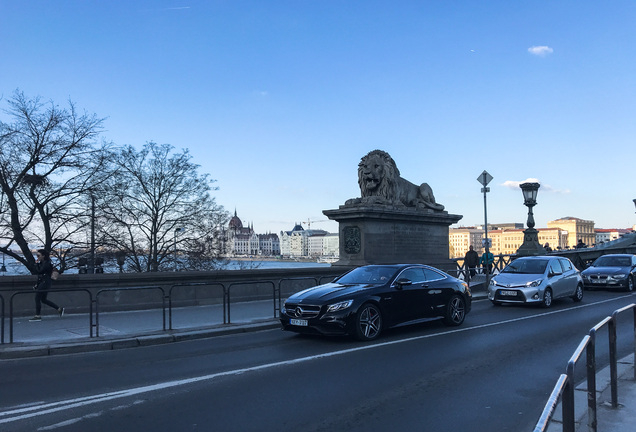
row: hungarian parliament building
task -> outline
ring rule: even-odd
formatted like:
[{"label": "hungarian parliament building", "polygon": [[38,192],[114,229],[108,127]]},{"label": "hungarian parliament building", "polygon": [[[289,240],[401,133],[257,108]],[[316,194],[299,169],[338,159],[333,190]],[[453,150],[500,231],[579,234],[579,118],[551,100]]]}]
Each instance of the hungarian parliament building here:
[{"label": "hungarian parliament building", "polygon": [[296,224],[291,231],[282,231],[278,234],[271,233],[263,234],[257,234],[252,225],[245,227],[235,212],[228,225],[226,244],[226,254],[233,257],[246,256],[281,256],[285,258],[298,258],[302,257],[315,258],[337,258],[339,254],[339,243],[338,234],[333,234],[323,230],[304,229],[301,224]]}]

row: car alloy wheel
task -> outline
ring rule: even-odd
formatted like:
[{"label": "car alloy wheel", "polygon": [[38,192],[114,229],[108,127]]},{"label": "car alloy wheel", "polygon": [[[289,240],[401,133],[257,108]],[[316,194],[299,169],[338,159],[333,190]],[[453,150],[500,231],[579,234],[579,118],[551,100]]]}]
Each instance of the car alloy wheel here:
[{"label": "car alloy wheel", "polygon": [[551,307],[553,298],[552,297],[552,293],[551,289],[547,288],[548,289],[545,289],[543,297],[543,304],[542,302],[543,307],[547,308]]},{"label": "car alloy wheel", "polygon": [[633,292],[634,290],[634,278],[632,277],[628,277],[627,287],[627,291],[629,292]]},{"label": "car alloy wheel", "polygon": [[356,335],[359,340],[369,341],[378,337],[382,329],[382,320],[381,313],[378,307],[371,303],[367,303],[362,306],[359,311],[356,318]]},{"label": "car alloy wheel", "polygon": [[460,296],[454,295],[449,302],[446,309],[446,315],[444,319],[445,324],[453,326],[457,326],[462,324],[465,318],[466,312],[465,303],[464,299]]},{"label": "car alloy wheel", "polygon": [[572,298],[575,301],[573,302],[578,302],[582,301],[583,295],[583,289],[581,285],[579,284],[576,289],[574,294]]}]

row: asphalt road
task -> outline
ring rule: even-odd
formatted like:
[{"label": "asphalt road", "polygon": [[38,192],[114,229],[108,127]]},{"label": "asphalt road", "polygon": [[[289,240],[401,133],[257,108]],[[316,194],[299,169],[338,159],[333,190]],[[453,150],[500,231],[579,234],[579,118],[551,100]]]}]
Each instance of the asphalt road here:
[{"label": "asphalt road", "polygon": [[[570,300],[556,301],[550,310],[533,307],[494,307],[486,300],[474,302],[473,311],[460,328],[449,328],[437,321],[388,331],[375,343],[363,343],[344,338],[309,337],[273,330],[127,350],[0,361],[0,431],[301,431],[306,432],[329,431],[527,431],[533,428],[559,375],[565,371],[566,363],[588,330],[615,310],[636,301],[636,296],[609,292],[586,292],[583,302],[577,305]],[[628,354],[633,340],[631,316],[623,318],[619,326],[619,346],[623,355]],[[607,363],[606,335],[599,338],[599,363]],[[585,367],[580,365],[581,378]]]}]

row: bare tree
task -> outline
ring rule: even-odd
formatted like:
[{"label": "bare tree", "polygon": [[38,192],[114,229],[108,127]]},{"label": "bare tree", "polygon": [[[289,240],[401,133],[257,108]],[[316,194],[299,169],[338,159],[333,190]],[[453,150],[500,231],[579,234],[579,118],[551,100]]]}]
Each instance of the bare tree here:
[{"label": "bare tree", "polygon": [[102,131],[103,119],[78,111],[70,100],[67,108],[61,108],[52,102],[42,102],[39,97],[29,99],[21,91],[16,91],[4,111],[11,121],[0,123],[0,250],[23,264],[33,273],[36,264],[31,248],[44,248],[58,254],[62,261],[62,270],[65,265],[64,254],[73,248],[81,238],[80,232],[84,229],[86,208],[83,202],[86,192],[96,185],[101,183],[110,170],[106,168],[108,157],[108,144],[97,145],[96,140]]},{"label": "bare tree", "polygon": [[[216,203],[210,192],[215,189],[209,175],[198,173],[199,166],[193,163],[187,149],[176,153],[171,145],[149,142],[138,152],[132,145],[122,148],[115,159],[117,173],[102,185],[104,199],[99,204],[100,212],[103,216],[103,238],[110,247],[126,254],[128,267],[138,272],[177,269],[176,253],[186,258],[192,252],[211,257],[219,253],[214,246],[215,231],[227,220],[226,212]],[[190,261],[180,259],[184,263]]]}]

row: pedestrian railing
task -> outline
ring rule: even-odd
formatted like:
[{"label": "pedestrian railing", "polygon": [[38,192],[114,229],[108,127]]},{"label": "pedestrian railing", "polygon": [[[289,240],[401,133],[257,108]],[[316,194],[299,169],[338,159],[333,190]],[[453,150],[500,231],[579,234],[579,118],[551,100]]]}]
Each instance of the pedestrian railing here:
[{"label": "pedestrian railing", "polygon": [[311,277],[297,277],[295,278],[284,278],[280,279],[278,285],[277,292],[275,292],[274,309],[274,318],[276,318],[280,312],[282,305],[282,298],[281,296],[282,286],[284,282],[288,282],[295,281],[293,282],[302,281],[313,281],[315,286],[320,285],[320,280],[323,278]]},{"label": "pedestrian railing", "polygon": [[[166,293],[165,289],[160,286],[147,286],[108,288],[97,291],[94,297],[90,289],[84,288],[52,289],[48,292],[86,292],[88,296],[88,305],[89,334],[91,338],[100,336],[100,317],[105,306],[104,298],[108,293],[119,292],[144,291],[158,291],[157,301],[161,301],[162,319],[162,331],[173,330],[173,313],[175,298],[180,291],[187,287],[204,287],[212,289],[222,289],[223,324],[231,324],[232,298],[231,294],[235,293],[238,287],[251,285],[256,288],[264,286],[271,290],[271,297],[273,301],[273,317],[277,318],[281,308],[282,298],[281,292],[284,286],[290,282],[309,281],[313,287],[322,283],[324,279],[332,280],[335,276],[309,277],[284,278],[273,280],[238,281],[225,283],[217,282],[211,282],[176,284],[171,286]],[[14,298],[17,296],[34,295],[34,290],[13,291],[9,301],[9,342],[14,344],[14,334],[13,330],[14,318]],[[1,344],[5,343],[5,298],[0,294],[1,317]],[[114,309],[119,306],[108,304]],[[254,298],[261,298],[257,294]]]},{"label": "pedestrian railing", "polygon": [[[9,302],[9,343],[14,343],[14,298],[23,295],[34,295],[36,291],[30,290],[14,292],[11,296]],[[88,294],[89,324],[89,331],[90,337],[93,337],[93,307],[94,301],[90,290],[83,288],[75,288],[71,289],[61,289],[49,290],[49,292],[85,292]]]},{"label": "pedestrian railing", "polygon": [[[556,411],[559,400],[561,400],[563,424],[563,432],[575,432],[574,377],[574,368],[585,352],[586,356],[586,366],[588,413],[588,431],[597,432],[596,368],[596,335],[605,325],[608,330],[610,379],[611,393],[611,404],[613,408],[618,408],[618,374],[617,345],[617,315],[631,310],[633,315],[633,326],[634,341],[632,349],[634,353],[634,358],[636,363],[636,304],[631,304],[613,312],[611,316],[606,318],[593,327],[583,339],[568,362],[565,374],[560,376],[536,425],[534,432],[542,432],[546,431]],[[636,380],[636,366],[633,373]]]},{"label": "pedestrian railing", "polygon": [[206,283],[205,281],[200,283],[194,283],[176,284],[171,287],[168,292],[168,303],[169,325],[169,329],[172,330],[173,328],[172,318],[173,314],[173,290],[178,289],[178,290],[186,288],[200,287],[215,288],[221,288],[222,292],[223,325],[227,323],[227,306],[228,300],[227,291],[224,284],[217,282]]},{"label": "pedestrian railing", "polygon": [[[230,324],[231,322],[231,290],[233,287],[247,285],[270,285],[272,289],[272,295],[274,307],[274,311],[276,311],[276,285],[274,281],[268,280],[260,280],[256,281],[248,281],[234,282],[229,284],[227,288],[227,323]],[[274,318],[276,318],[276,312],[274,312]]]},{"label": "pedestrian railing", "polygon": [[[474,283],[486,281],[486,274],[483,267],[479,267],[475,268],[476,273],[475,276],[471,276],[470,271],[466,266],[463,258],[456,258],[451,260],[455,263],[456,267],[454,271],[454,276],[467,282],[468,283],[472,282]],[[499,273],[513,260],[518,256],[516,255],[506,254],[494,255],[494,260],[490,274],[493,275]]]},{"label": "pedestrian railing", "polygon": [[[162,287],[158,286],[138,286],[140,287],[110,288],[102,289],[97,292],[95,296],[95,325],[94,323],[96,337],[99,337],[99,298],[103,293],[121,292],[140,291],[155,290],[161,293],[162,308],[162,312],[163,330],[166,331],[166,298],[165,291]],[[91,332],[91,338],[92,336],[92,330]]]}]

